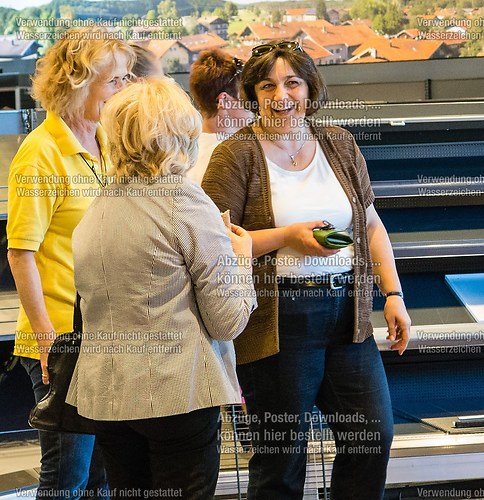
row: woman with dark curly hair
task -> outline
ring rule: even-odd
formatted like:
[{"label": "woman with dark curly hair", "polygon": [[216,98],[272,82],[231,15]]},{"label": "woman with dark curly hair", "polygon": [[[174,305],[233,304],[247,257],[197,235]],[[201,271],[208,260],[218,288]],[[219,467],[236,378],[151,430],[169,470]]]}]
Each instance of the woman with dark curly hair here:
[{"label": "woman with dark curly hair", "polygon": [[[373,206],[374,198],[364,159],[351,134],[339,127],[325,127],[309,117],[326,101],[326,88],[312,60],[296,41],[276,41],[253,48],[241,76],[242,97],[248,107],[258,115],[252,126],[241,129],[215,149],[201,186],[222,211],[230,209],[233,221],[248,230],[253,239],[253,255],[259,259],[254,266],[254,279],[259,305],[242,334],[236,339],[237,371],[250,417],[254,454],[249,463],[248,499],[296,500],[303,497],[312,407],[316,405],[323,412],[335,438],[336,454],[332,472],[331,495],[332,500],[382,500],[393,429],[391,403],[383,365],[373,336],[370,318],[374,281],[386,296],[385,313],[392,348],[402,354],[408,343],[410,320],[406,311],[388,235]],[[314,236],[313,229],[333,227],[347,230],[355,243],[338,249],[326,242],[324,247]]]}]

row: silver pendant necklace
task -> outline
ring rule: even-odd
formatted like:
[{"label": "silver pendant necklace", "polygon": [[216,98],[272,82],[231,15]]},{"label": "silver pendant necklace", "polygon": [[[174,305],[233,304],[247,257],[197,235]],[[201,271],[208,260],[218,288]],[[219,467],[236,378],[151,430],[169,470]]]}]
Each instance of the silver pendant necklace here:
[{"label": "silver pendant necklace", "polygon": [[271,133],[266,133],[264,129],[261,124],[259,126],[262,132],[266,139],[273,143],[276,147],[286,153],[290,159],[293,168],[298,168],[298,163],[296,159],[297,156],[301,151],[308,141],[309,137],[309,134],[306,130],[307,137],[298,149],[294,153],[290,153],[284,148],[278,144],[275,140],[271,138]]},{"label": "silver pendant necklace", "polygon": [[270,141],[278,148],[286,153],[289,157],[291,161],[293,167],[295,168],[299,165],[298,164],[295,158],[302,149],[307,142],[307,138],[303,143],[295,152],[291,154],[285,149],[281,146],[279,145],[273,140],[269,138]]}]

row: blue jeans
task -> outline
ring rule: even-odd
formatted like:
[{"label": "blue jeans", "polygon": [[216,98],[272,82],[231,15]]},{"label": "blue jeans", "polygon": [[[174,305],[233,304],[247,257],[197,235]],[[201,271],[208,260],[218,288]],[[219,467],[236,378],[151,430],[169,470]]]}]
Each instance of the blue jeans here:
[{"label": "blue jeans", "polygon": [[360,344],[352,343],[354,323],[354,302],[347,292],[353,288],[347,285],[338,291],[327,288],[288,290],[288,296],[279,296],[279,331],[280,351],[277,355],[236,367],[249,413],[254,453],[249,463],[248,500],[294,500],[302,498],[305,478],[307,443],[312,410],[314,403],[322,411],[335,437],[336,456],[333,466],[331,484],[331,500],[382,500],[384,493],[386,471],[393,434],[393,418],[387,381],[380,355],[373,337]]},{"label": "blue jeans", "polygon": [[[95,436],[89,435],[43,431],[39,431],[39,438],[41,449],[41,466],[37,499],[59,500],[94,499],[109,500],[109,494],[105,471],[100,450],[95,443]],[[49,386],[42,383],[40,361],[25,357],[20,358],[22,364],[31,378],[36,402],[47,394]]]}]

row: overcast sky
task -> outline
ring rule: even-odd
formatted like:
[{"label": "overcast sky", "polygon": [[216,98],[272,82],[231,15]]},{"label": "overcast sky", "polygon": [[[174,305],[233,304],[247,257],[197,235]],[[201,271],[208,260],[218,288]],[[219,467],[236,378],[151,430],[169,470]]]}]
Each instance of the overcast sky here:
[{"label": "overcast sky", "polygon": [[14,8],[20,10],[26,7],[35,6],[39,6],[50,2],[50,0],[0,0],[0,7],[7,7]]},{"label": "overcast sky", "polygon": [[[15,9],[20,10],[26,7],[35,6],[39,6],[50,2],[50,0],[0,0],[0,7],[10,7]],[[238,4],[244,4],[253,3],[257,0],[232,0]],[[276,0],[265,0],[268,1],[278,1]]]},{"label": "overcast sky", "polygon": [[[20,10],[26,7],[35,6],[39,6],[50,2],[50,0],[0,0],[0,7],[10,7],[15,9]],[[234,3],[243,4],[253,3],[257,0],[234,0]],[[276,0],[265,0],[268,1],[278,1]]]}]

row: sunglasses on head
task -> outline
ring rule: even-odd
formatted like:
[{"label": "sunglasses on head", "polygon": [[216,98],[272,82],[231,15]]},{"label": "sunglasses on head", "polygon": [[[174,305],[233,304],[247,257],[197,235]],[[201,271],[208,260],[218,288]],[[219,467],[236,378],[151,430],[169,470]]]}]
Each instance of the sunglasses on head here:
[{"label": "sunglasses on head", "polygon": [[285,41],[287,40],[279,42],[272,44],[264,44],[257,46],[252,49],[252,57],[259,57],[272,51],[276,49],[288,50],[304,52],[298,41]]},{"label": "sunglasses on head", "polygon": [[235,57],[233,57],[233,63],[235,67],[235,71],[233,75],[227,83],[226,86],[228,86],[234,79],[236,77],[241,74],[244,66],[244,63],[239,59]]}]

